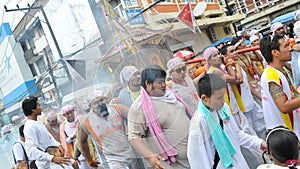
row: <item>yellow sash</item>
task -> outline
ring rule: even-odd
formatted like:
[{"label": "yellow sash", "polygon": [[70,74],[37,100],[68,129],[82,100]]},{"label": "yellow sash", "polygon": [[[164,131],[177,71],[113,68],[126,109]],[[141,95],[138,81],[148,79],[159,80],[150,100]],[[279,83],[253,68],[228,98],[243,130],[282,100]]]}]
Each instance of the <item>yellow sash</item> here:
[{"label": "yellow sash", "polygon": [[[267,73],[266,78],[267,76],[267,82],[274,82],[281,86],[282,86],[280,82],[280,78],[278,72],[273,68],[267,68]],[[292,131],[293,129],[291,120],[288,114],[283,114],[285,113],[280,112],[280,114],[284,122],[285,126],[286,127],[290,130]]]},{"label": "yellow sash", "polygon": [[67,145],[69,148],[70,153],[71,152],[72,157],[74,157],[74,143],[73,142]]},{"label": "yellow sash", "polygon": [[261,61],[259,61],[257,62],[258,66],[258,67],[263,74],[264,68],[264,67]]},{"label": "yellow sash", "polygon": [[243,104],[242,97],[241,99],[241,94],[240,85],[234,85],[232,84],[231,86],[235,97],[238,105],[241,111],[244,113],[246,112],[246,110]]},{"label": "yellow sash", "polygon": [[228,87],[226,87],[226,92],[224,96],[225,100],[225,101],[229,107],[230,109],[231,114],[233,115],[234,113],[232,110],[232,106],[230,104],[230,99],[228,89]]}]

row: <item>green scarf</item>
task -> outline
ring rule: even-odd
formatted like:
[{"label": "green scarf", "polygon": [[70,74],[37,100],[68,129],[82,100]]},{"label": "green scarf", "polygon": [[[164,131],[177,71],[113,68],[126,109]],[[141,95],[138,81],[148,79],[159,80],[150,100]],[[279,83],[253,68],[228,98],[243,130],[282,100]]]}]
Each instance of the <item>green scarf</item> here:
[{"label": "green scarf", "polygon": [[[205,106],[201,100],[200,100],[198,105],[198,109],[200,113],[202,113],[205,118],[207,122],[210,133],[217,152],[218,152],[220,159],[225,168],[230,168],[233,166],[233,162],[232,155],[236,153],[236,150],[224,132],[222,128],[218,122],[212,114]],[[223,120],[229,120],[230,118],[230,112],[226,106],[225,105],[218,111],[219,117]]]}]

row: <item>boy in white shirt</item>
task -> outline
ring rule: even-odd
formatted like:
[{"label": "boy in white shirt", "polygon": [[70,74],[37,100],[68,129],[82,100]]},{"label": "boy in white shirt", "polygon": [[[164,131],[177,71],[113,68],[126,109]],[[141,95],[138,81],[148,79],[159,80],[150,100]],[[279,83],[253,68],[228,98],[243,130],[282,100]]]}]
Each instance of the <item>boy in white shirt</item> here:
[{"label": "boy in white shirt", "polygon": [[[50,167],[52,169],[76,169],[77,167],[77,163],[74,161],[76,160],[70,159],[69,163],[60,164],[60,165],[53,162],[51,162]],[[50,146],[44,151],[55,157],[63,157],[63,154],[59,148],[60,147],[54,146]]]},{"label": "boy in white shirt", "polygon": [[23,125],[19,127],[19,129],[20,139],[14,143],[14,144],[12,148],[13,155],[15,162],[16,166],[22,168],[20,167],[28,166],[29,161],[24,147],[25,147],[25,139],[23,129],[24,131],[24,125]]},{"label": "boy in white shirt", "polygon": [[220,169],[232,167],[234,169],[247,169],[249,168],[241,152],[240,147],[266,150],[267,148],[266,142],[256,136],[249,135],[240,130],[232,116],[229,109],[224,100],[224,96],[226,91],[226,82],[218,76],[213,74],[208,74],[201,78],[198,84],[199,88],[199,95],[201,99],[198,104],[198,108],[190,122],[189,137],[188,139],[187,154],[191,169],[206,168]]}]

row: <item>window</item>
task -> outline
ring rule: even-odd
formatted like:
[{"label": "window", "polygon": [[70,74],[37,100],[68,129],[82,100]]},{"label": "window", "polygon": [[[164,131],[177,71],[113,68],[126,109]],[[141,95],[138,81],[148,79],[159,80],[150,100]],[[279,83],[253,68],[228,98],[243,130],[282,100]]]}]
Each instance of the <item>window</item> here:
[{"label": "window", "polygon": [[40,73],[41,74],[47,70],[47,68],[46,64],[44,60],[44,57],[41,57],[41,58],[37,60],[36,64]]},{"label": "window", "polygon": [[246,8],[242,8],[242,13],[246,13],[247,11],[247,9]]},{"label": "window", "polygon": [[[172,1],[170,0],[165,0],[165,1],[161,3],[172,3]],[[159,0],[153,0],[153,2],[157,2]],[[193,0],[193,1],[194,1],[195,0]],[[182,1],[181,0],[181,2],[182,2]],[[192,2],[192,1],[191,0],[191,2]]]},{"label": "window", "polygon": [[[189,0],[181,0],[181,3],[187,3]],[[195,3],[195,0],[190,0],[191,4],[192,3]]]},{"label": "window", "polygon": [[29,67],[31,71],[33,76],[37,76],[38,74],[33,64],[29,64]]},{"label": "window", "polygon": [[242,13],[246,13],[247,11],[247,10],[244,0],[238,0],[238,2],[240,9]]},{"label": "window", "polygon": [[257,7],[261,5],[261,3],[262,5],[261,0],[255,0],[255,1]]},{"label": "window", "polygon": [[204,2],[209,3],[215,3],[214,0],[204,0]]},{"label": "window", "polygon": [[221,5],[221,6],[226,4],[225,1],[226,0],[218,0],[220,5]]},{"label": "window", "polygon": [[120,4],[115,7],[114,6],[114,11],[122,18],[123,18],[127,15],[124,15],[125,12],[123,14],[123,11],[125,11],[124,9],[122,4],[120,2]]},{"label": "window", "polygon": [[208,34],[212,41],[216,41],[217,39],[217,37],[215,31],[213,27],[211,27],[211,29],[210,27],[208,31],[209,33]]},{"label": "window", "polygon": [[224,27],[224,31],[226,35],[228,35],[232,33],[230,27]]},{"label": "window", "polygon": [[230,6],[233,13],[234,14],[238,13],[238,11],[235,5],[236,4],[234,4]]}]

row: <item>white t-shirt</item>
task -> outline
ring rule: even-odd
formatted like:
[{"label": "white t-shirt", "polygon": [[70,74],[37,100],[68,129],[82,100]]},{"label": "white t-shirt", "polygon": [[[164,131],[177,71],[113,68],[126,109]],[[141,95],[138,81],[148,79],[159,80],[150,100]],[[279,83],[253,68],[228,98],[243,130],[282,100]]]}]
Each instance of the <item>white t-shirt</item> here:
[{"label": "white t-shirt", "polygon": [[122,120],[122,117],[112,105],[108,105],[107,107],[109,114],[106,119],[102,118],[91,110],[91,112],[84,117],[83,121],[85,124],[85,129],[87,132],[96,143],[98,143],[96,147],[100,153],[101,152],[104,155],[102,159],[104,165],[109,164],[110,168],[115,168],[111,166],[115,164],[121,164],[126,166],[131,164],[132,161],[135,157],[134,151],[129,142],[127,136],[125,132],[124,124]]},{"label": "white t-shirt", "polygon": [[50,163],[53,157],[53,156],[43,151],[49,146],[58,146],[60,145],[49,132],[45,126],[44,124],[39,121],[32,120],[28,119],[25,123],[24,129],[25,141],[25,149],[27,153],[28,158],[31,159],[35,159],[37,167],[40,168],[46,169],[50,168]]},{"label": "white t-shirt", "polygon": [[18,161],[22,161],[21,160],[26,162],[26,159],[24,151],[25,149],[25,143],[22,141],[21,140],[17,141],[15,144],[14,142],[13,149],[13,153],[17,163],[18,165]]},{"label": "white t-shirt", "polygon": [[244,83],[240,84],[241,90],[241,96],[244,107],[246,111],[246,112],[250,111],[255,108],[256,104],[255,106],[255,99],[254,101],[253,96],[250,89],[248,80],[246,72],[242,69],[241,70],[243,78],[243,82]]},{"label": "white t-shirt", "polygon": [[77,119],[76,119],[72,122],[68,122],[67,119],[64,126],[64,130],[67,136],[66,140],[67,144],[72,143],[70,142],[75,142],[75,139],[72,139],[71,141],[70,137],[74,135],[76,131],[76,129]]},{"label": "white t-shirt", "polygon": [[237,114],[239,111],[240,113],[240,111],[237,101],[233,92],[233,90],[230,84],[228,83],[227,82],[227,87],[229,95],[230,104],[232,111],[233,114]]},{"label": "white t-shirt", "polygon": [[[291,100],[291,95],[290,86],[284,74],[280,71],[270,66],[268,66],[264,71],[261,77],[261,83],[262,91],[261,89],[262,97],[262,101],[264,117],[265,121],[266,129],[271,129],[280,125],[282,125],[289,128],[287,121],[289,122],[289,116],[288,114],[284,114],[280,111],[275,103],[269,90],[269,83],[272,82],[276,83],[277,85],[281,86],[284,93],[288,100]],[[298,110],[294,110],[293,113],[293,120],[294,124],[292,124],[294,128],[293,129],[293,130],[298,137],[299,139],[300,133],[300,116]],[[288,119],[286,120],[283,119]]]},{"label": "white t-shirt", "polygon": [[200,99],[198,95],[197,90],[193,81],[190,77],[186,76],[184,79],[187,84],[187,86],[185,86],[178,84],[174,82],[172,84],[171,89],[175,92],[176,92],[179,97],[181,97],[193,112],[197,109],[199,100]]},{"label": "white t-shirt", "polygon": [[53,162],[51,162],[50,168],[53,169],[74,169],[72,165],[73,165],[75,161],[72,159],[69,160],[71,161],[67,164],[63,164],[63,168],[62,166],[57,164]]}]

